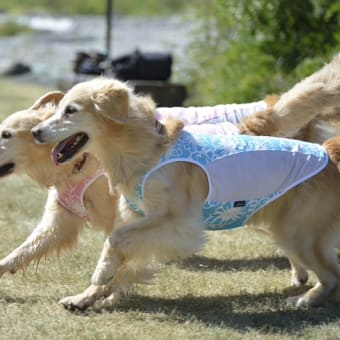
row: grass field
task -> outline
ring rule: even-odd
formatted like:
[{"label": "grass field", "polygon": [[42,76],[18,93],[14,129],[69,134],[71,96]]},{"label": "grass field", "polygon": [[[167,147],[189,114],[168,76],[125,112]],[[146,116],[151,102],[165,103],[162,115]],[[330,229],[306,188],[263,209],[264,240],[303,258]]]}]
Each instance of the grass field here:
[{"label": "grass field", "polygon": [[[290,278],[289,263],[285,257],[269,239],[244,229],[228,232],[212,232],[210,241],[203,252],[180,263],[173,263],[165,267],[152,285],[137,287],[134,295],[114,308],[105,308],[99,311],[90,310],[83,313],[66,311],[56,303],[62,297],[74,294],[87,287],[103,242],[103,235],[88,228],[82,236],[78,248],[57,258],[45,259],[37,268],[33,265],[24,273],[20,272],[15,275],[5,274],[0,280],[0,339],[166,339],[340,339],[340,306],[330,302],[322,307],[310,309],[296,309],[285,304],[285,297],[298,291],[289,287]],[[37,224],[43,208],[45,192],[27,178],[12,177],[1,180],[0,189],[0,257],[4,256],[21,243]],[[35,99],[48,90],[26,84],[18,84],[0,78],[0,113],[2,118],[11,112],[31,105]],[[311,275],[309,288],[316,278]]]}]

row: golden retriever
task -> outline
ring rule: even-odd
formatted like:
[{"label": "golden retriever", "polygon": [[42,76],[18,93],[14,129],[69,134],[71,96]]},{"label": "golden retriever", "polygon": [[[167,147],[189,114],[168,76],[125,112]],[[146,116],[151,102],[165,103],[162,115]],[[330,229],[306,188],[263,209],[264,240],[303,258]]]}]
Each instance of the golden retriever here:
[{"label": "golden retriever", "polygon": [[58,253],[63,249],[68,249],[76,243],[79,234],[89,220],[93,226],[108,234],[112,231],[115,212],[114,208],[116,197],[109,194],[107,176],[100,176],[89,186],[84,195],[84,205],[88,212],[88,218],[84,219],[61,204],[58,198],[58,193],[62,192],[71,185],[82,182],[84,178],[93,177],[97,172],[100,165],[97,159],[88,154],[84,154],[65,167],[56,167],[51,161],[51,145],[36,145],[30,131],[37,124],[53,114],[57,104],[64,95],[59,92],[52,92],[40,97],[31,108],[13,114],[4,120],[0,126],[0,178],[13,174],[26,174],[40,185],[48,190],[48,197],[40,223],[24,243],[0,261],[0,276],[7,272],[13,273],[28,266],[31,261],[38,262],[40,258],[54,252]]},{"label": "golden retriever", "polygon": [[[90,286],[81,294],[63,299],[61,303],[66,307],[83,309],[92,305],[96,300],[107,297],[113,300],[129,290],[133,283],[144,280],[146,270],[153,261],[164,262],[171,259],[189,256],[202,248],[206,240],[202,215],[202,207],[209,191],[206,174],[194,163],[177,162],[161,167],[150,176],[144,188],[144,199],[141,204],[144,216],[132,209],[128,202],[132,198],[143,175],[156,165],[161,157],[172,146],[172,140],[156,121],[153,105],[146,105],[145,98],[136,96],[130,87],[117,80],[99,78],[76,85],[70,90],[61,101],[55,115],[35,127],[32,132],[38,143],[60,143],[51,151],[55,164],[67,163],[81,152],[91,152],[101,160],[109,178],[110,192],[117,190],[120,196],[115,224],[117,227],[106,240]],[[290,298],[291,302],[299,306],[320,304],[333,293],[339,294],[340,270],[335,250],[340,244],[340,198],[337,191],[340,186],[340,176],[334,164],[329,164],[322,172],[297,186],[256,213],[247,223],[251,226],[264,227],[277,243],[286,251],[296,268],[312,270],[318,276],[318,284],[300,296]],[[325,108],[336,104],[335,96],[339,91],[338,73],[330,73],[328,78],[321,76],[334,70],[327,64],[320,72],[295,87],[279,100],[269,114],[256,114],[239,128],[250,132],[253,121],[255,134],[259,126],[269,126],[272,133],[282,130],[287,134],[294,134]]]}]

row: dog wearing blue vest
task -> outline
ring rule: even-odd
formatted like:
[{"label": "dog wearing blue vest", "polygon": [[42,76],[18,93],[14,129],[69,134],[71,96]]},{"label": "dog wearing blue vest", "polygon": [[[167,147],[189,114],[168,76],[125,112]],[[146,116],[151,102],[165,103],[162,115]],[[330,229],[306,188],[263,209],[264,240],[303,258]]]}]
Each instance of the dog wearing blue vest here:
[{"label": "dog wearing blue vest", "polygon": [[[340,244],[340,198],[338,194],[340,187],[340,176],[335,164],[328,162],[327,150],[319,145],[281,138],[243,136],[237,133],[225,135],[229,124],[183,127],[179,121],[167,122],[168,130],[155,118],[155,109],[135,94],[129,86],[115,79],[98,78],[74,86],[61,101],[55,115],[35,127],[32,132],[38,143],[58,143],[52,152],[52,158],[57,166],[69,162],[81,152],[93,153],[101,160],[109,180],[111,192],[118,195],[116,228],[106,240],[90,286],[83,293],[63,299],[61,303],[68,309],[85,309],[100,299],[114,300],[129,291],[135,282],[144,281],[151,263],[187,257],[200,250],[206,242],[206,229],[220,229],[240,227],[245,224],[256,227],[261,226],[285,250],[296,267],[312,270],[317,276],[318,283],[302,295],[290,298],[290,302],[298,306],[313,306],[339,294],[340,270],[335,250]],[[287,135],[308,123],[307,114],[299,117],[293,125],[292,113],[285,109],[295,103],[301,109],[308,108],[311,120],[316,117],[320,105],[312,110],[306,102],[309,97],[287,99],[287,107],[279,101],[267,121],[259,115],[255,120],[268,122],[274,132],[284,128],[286,120],[291,130],[286,129]],[[321,104],[335,104],[334,94],[340,83],[337,79],[326,86],[309,87],[310,99],[325,97]],[[248,129],[250,123],[246,121],[239,129]]]}]

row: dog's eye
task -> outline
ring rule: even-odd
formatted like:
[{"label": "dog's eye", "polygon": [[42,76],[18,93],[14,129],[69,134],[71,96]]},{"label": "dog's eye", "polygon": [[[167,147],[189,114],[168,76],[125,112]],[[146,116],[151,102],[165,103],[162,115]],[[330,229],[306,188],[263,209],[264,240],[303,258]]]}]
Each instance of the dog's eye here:
[{"label": "dog's eye", "polygon": [[12,135],[9,131],[5,130],[3,132],[2,130],[1,137],[1,138],[8,139],[12,137]]},{"label": "dog's eye", "polygon": [[67,106],[64,111],[65,114],[69,115],[74,113],[78,110],[73,106]]}]

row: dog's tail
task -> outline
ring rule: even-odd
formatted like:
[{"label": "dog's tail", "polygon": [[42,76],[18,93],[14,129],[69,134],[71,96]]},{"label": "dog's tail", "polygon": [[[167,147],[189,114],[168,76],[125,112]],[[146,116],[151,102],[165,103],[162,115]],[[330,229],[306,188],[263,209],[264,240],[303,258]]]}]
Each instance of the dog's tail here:
[{"label": "dog's tail", "polygon": [[340,54],[337,54],[330,63],[326,65],[318,71],[298,83],[292,88],[281,96],[277,102],[266,110],[257,113],[247,117],[239,127],[240,132],[244,134],[280,136],[291,137],[295,135],[299,129],[305,126],[318,115],[326,115],[330,108],[340,107]]}]

